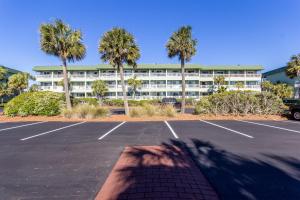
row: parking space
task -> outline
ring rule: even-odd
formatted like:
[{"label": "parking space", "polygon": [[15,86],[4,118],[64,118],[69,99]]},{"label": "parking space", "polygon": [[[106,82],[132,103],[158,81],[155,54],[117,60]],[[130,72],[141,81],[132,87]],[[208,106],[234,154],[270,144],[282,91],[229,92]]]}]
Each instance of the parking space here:
[{"label": "parking space", "polygon": [[159,145],[165,143],[177,145],[188,150],[193,158],[218,192],[222,199],[300,199],[300,184],[299,180],[300,168],[300,152],[298,148],[300,144],[300,123],[294,121],[290,122],[276,121],[210,121],[199,120],[195,121],[125,122],[34,122],[0,123],[0,196],[4,199],[93,199],[108,175],[123,149],[129,145]]}]

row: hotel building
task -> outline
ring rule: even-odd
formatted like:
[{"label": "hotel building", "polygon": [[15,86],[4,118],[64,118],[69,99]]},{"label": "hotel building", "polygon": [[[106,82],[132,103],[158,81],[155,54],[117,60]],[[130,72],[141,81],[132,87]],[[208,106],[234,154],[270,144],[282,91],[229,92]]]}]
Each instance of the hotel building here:
[{"label": "hotel building", "polygon": [[[261,91],[261,66],[245,66],[241,65],[231,66],[206,66],[194,64],[186,64],[186,94],[187,98],[193,98],[198,99],[213,92],[214,88],[214,77],[219,76],[224,76],[226,82],[225,86],[230,90],[236,90],[236,82],[243,82],[244,86],[243,90]],[[140,80],[142,80],[142,84],[136,94],[136,99],[153,99],[167,97],[181,97],[181,80],[180,65],[176,64],[139,64],[134,71],[132,67],[124,66],[125,81],[129,99],[131,98],[130,89],[126,80],[135,76]],[[102,80],[106,82],[109,89],[107,94],[107,98],[122,98],[122,90],[119,72],[110,65],[104,64],[89,66],[68,66],[68,75],[70,82],[70,92],[73,97],[93,97],[91,85],[94,80]],[[36,72],[36,80],[42,90],[58,92],[63,92],[63,87],[58,83],[63,79],[62,70],[62,66],[37,66],[32,69]]]}]

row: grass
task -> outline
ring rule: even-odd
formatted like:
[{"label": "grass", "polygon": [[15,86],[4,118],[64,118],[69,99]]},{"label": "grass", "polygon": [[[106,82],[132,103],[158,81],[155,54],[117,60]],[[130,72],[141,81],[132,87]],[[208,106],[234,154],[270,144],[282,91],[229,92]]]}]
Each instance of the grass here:
[{"label": "grass", "polygon": [[171,105],[161,106],[148,104],[144,104],[146,105],[134,107],[130,108],[130,116],[133,117],[141,117],[148,116],[146,117],[160,116],[175,117],[176,115],[176,109],[172,106]]},{"label": "grass", "polygon": [[109,110],[106,108],[105,108],[98,106],[86,104],[81,104],[76,106],[70,110],[67,109],[63,110],[62,115],[67,118],[82,119],[91,119],[100,118],[109,115]]}]

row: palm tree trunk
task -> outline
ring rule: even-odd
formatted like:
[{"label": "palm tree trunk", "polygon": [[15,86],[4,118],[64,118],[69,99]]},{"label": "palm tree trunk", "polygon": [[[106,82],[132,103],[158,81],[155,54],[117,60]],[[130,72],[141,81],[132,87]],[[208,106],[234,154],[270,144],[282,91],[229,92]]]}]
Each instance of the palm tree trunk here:
[{"label": "palm tree trunk", "polygon": [[124,76],[123,67],[121,64],[119,67],[121,81],[123,96],[124,105],[125,111],[125,113],[128,117],[129,113],[129,110],[127,98],[127,94],[125,86]]},{"label": "palm tree trunk", "polygon": [[181,67],[182,83],[182,96],[181,109],[181,113],[184,114],[185,112],[185,97],[186,99],[185,95],[186,96],[185,92],[186,88],[185,77],[185,66],[184,59],[181,59]]},{"label": "palm tree trunk", "polygon": [[72,108],[71,103],[69,91],[68,77],[67,70],[67,65],[66,60],[63,60],[63,72],[64,86],[66,101],[67,109],[71,109]]}]

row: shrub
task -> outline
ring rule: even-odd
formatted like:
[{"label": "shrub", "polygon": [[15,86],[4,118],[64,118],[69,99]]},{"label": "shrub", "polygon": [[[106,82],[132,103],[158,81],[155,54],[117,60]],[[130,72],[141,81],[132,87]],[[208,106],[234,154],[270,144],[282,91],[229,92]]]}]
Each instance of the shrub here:
[{"label": "shrub", "polygon": [[141,107],[132,107],[130,110],[129,115],[132,117],[140,117],[145,116],[145,110]]},{"label": "shrub", "polygon": [[15,97],[6,104],[4,108],[4,114],[8,116],[20,116],[37,115],[52,116],[60,114],[62,108],[64,104],[64,95],[60,93],[58,93],[47,91],[42,91],[40,92],[27,92]]},{"label": "shrub", "polygon": [[166,105],[165,107],[164,105],[160,111],[162,116],[173,117],[175,117],[176,113],[177,113],[175,108],[174,107],[170,105]]},{"label": "shrub", "polygon": [[75,106],[79,104],[84,104],[95,105],[95,106],[99,104],[97,99],[95,98],[75,98],[71,101],[73,101],[73,106]]},{"label": "shrub", "polygon": [[66,109],[62,111],[63,116],[67,118],[73,118],[88,119],[92,119],[101,117],[106,116],[109,114],[109,110],[105,108],[98,106],[91,105],[87,104],[79,104],[70,110]]},{"label": "shrub", "polygon": [[284,107],[282,100],[278,97],[272,93],[266,92],[257,93],[249,91],[227,91],[229,92],[218,93],[211,95],[207,97],[203,97],[197,104],[195,108],[195,114],[233,114],[237,115],[256,114],[282,114]]}]

